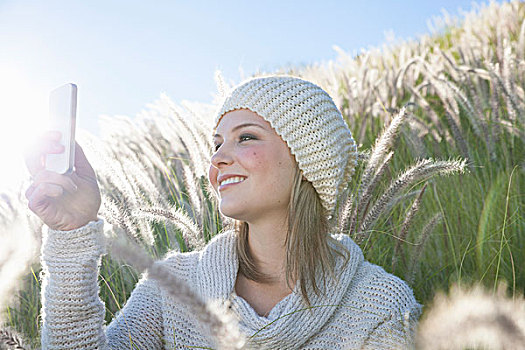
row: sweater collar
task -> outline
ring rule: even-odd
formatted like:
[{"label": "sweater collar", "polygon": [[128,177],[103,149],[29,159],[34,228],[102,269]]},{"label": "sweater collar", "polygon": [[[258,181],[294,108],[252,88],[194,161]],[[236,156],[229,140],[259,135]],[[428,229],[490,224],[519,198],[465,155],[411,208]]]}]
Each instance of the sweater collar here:
[{"label": "sweater collar", "polygon": [[235,247],[236,243],[236,233],[229,231],[215,237],[200,254],[198,269],[199,289],[205,300],[231,300],[232,308],[239,318],[239,325],[241,329],[252,342],[259,347],[268,348],[297,348],[303,344],[312,336],[319,332],[336,310],[348,288],[358,267],[364,259],[359,247],[346,235],[333,235],[331,236],[344,245],[349,252],[349,260],[345,269],[343,265],[345,260],[337,256],[335,272],[339,278],[339,282],[327,277],[325,292],[318,296],[308,287],[308,293],[311,304],[310,309],[301,298],[299,282],[295,287],[293,292],[278,303],[271,311],[267,317],[259,316],[245,300],[234,293],[234,286],[238,269],[238,261]]},{"label": "sweater collar", "polygon": [[236,235],[234,231],[227,231],[214,237],[200,253],[197,271],[197,277],[199,284],[199,291],[204,300],[227,300],[234,289],[238,268],[238,261],[235,247],[236,243]]}]

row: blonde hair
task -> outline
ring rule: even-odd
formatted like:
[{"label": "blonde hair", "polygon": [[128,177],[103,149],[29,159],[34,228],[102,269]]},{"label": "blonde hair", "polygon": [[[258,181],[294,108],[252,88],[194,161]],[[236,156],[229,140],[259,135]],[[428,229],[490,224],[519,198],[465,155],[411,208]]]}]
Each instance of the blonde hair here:
[{"label": "blonde hair", "polygon": [[[348,262],[349,252],[343,245],[330,236],[330,227],[324,211],[320,197],[311,182],[303,179],[302,173],[297,164],[288,210],[288,229],[285,243],[286,247],[286,257],[285,270],[288,286],[293,289],[291,285],[296,279],[300,284],[301,294],[305,302],[310,306],[307,286],[310,286],[317,296],[321,293],[318,283],[318,276],[322,278],[324,291],[326,284],[326,277],[337,278],[335,274],[335,258],[337,254],[345,259],[344,266]],[[248,243],[249,228],[248,223],[241,221],[235,221],[235,229],[238,236],[236,249],[239,261],[239,272],[249,279],[261,283],[272,281],[270,276],[265,275],[258,270],[253,256],[250,251]]]}]

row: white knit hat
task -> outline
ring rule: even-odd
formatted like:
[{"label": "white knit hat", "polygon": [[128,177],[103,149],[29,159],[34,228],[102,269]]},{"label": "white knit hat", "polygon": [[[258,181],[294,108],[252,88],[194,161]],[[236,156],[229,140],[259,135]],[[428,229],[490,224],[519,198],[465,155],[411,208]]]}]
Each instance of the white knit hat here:
[{"label": "white knit hat", "polygon": [[310,82],[292,76],[271,76],[251,79],[235,87],[225,100],[217,115],[215,123],[215,129],[225,113],[234,110],[244,108],[251,110],[270,123],[276,132],[287,144],[295,158],[305,178],[312,183],[320,198],[328,216],[333,214],[338,196],[343,188],[349,181],[355,169],[357,154],[355,142],[348,127],[336,105],[328,94],[318,86]]}]

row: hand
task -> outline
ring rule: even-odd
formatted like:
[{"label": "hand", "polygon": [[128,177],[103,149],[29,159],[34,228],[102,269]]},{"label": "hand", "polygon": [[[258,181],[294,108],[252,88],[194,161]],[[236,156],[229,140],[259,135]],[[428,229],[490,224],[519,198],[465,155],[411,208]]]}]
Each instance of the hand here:
[{"label": "hand", "polygon": [[33,180],[25,195],[28,200],[28,206],[50,229],[66,231],[82,227],[91,221],[95,221],[101,204],[101,198],[95,172],[88,161],[81,147],[76,142],[75,151],[74,171],[70,174],[59,174],[45,169],[45,158],[46,154],[54,153],[58,154],[64,152],[64,147],[58,143],[60,132],[47,132],[26,151],[25,162]]}]

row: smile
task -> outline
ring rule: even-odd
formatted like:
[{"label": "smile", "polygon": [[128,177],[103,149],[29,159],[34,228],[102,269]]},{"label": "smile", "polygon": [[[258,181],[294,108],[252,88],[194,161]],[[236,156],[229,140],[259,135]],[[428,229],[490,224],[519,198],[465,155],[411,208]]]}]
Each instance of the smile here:
[{"label": "smile", "polygon": [[220,188],[221,190],[224,186],[229,185],[237,184],[242,182],[247,178],[241,177],[231,177],[225,180],[220,183]]}]

